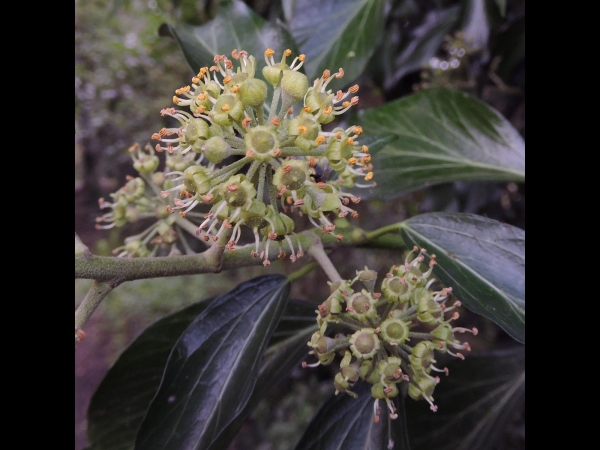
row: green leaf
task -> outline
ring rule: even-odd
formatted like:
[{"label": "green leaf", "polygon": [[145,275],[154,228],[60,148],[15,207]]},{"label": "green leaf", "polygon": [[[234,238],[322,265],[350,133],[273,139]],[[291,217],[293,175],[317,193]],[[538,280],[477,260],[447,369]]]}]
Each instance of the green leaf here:
[{"label": "green leaf", "polygon": [[425,17],[422,24],[412,30],[408,38],[395,59],[394,66],[397,68],[393,75],[386,77],[384,85],[384,90],[391,90],[406,74],[423,69],[429,61],[439,50],[445,36],[449,34],[459,18],[459,6],[457,5],[448,8],[429,11]]},{"label": "green leaf", "polygon": [[191,305],[180,311],[162,318],[145,329],[120,356],[105,376],[92,398],[88,410],[88,434],[89,448],[95,450],[128,450],[133,449],[136,434],[148,407],[159,386],[166,362],[173,347],[182,333],[189,325],[211,302],[212,298]]},{"label": "green leaf", "polygon": [[373,152],[374,179],[377,183],[374,194],[388,199],[395,198],[419,188],[430,185],[454,181],[525,181],[525,148],[523,139],[512,125],[494,109],[472,96],[461,92],[445,88],[432,88],[366,111],[358,120],[366,135],[394,134],[398,138],[379,151]]},{"label": "green leaf", "polygon": [[294,450],[380,450],[384,449],[397,450],[409,450],[404,421],[404,410],[397,397],[394,402],[398,410],[398,418],[394,420],[389,419],[385,402],[380,399],[379,404],[382,410],[379,423],[374,423],[374,399],[371,394],[371,385],[360,379],[351,390],[358,394],[358,398],[354,398],[347,394],[332,395],[325,403],[311,422],[296,446]]},{"label": "green leaf", "polygon": [[261,356],[285,308],[289,292],[289,283],[286,277],[279,275],[269,275],[256,278],[241,284],[227,294],[219,297],[191,323],[175,345],[169,357],[159,389],[150,406],[137,434],[135,450],[158,449],[207,450],[223,430],[243,409],[251,395],[258,373]]},{"label": "green leaf", "polygon": [[304,67],[309,80],[319,77],[325,69],[330,69],[332,73],[343,67],[345,74],[344,80],[348,83],[361,75],[384,33],[385,0],[297,0],[290,31],[306,57]]},{"label": "green leaf", "polygon": [[248,417],[270,389],[287,377],[292,368],[300,363],[307,355],[310,348],[306,345],[311,336],[318,328],[316,322],[316,303],[294,299],[289,301],[277,327],[264,354],[258,378],[251,396],[243,410],[232,423],[228,425],[211,447],[216,450],[227,448],[238,432],[244,421]]},{"label": "green leaf", "polygon": [[212,66],[214,55],[223,54],[229,57],[233,49],[244,50],[257,58],[258,63],[257,77],[262,77],[260,68],[264,53],[267,48],[272,48],[280,57],[285,49],[291,49],[295,56],[299,53],[295,43],[285,26],[277,22],[268,22],[263,19],[240,0],[233,0],[220,6],[214,19],[201,26],[193,26],[185,24],[170,25],[170,30],[177,40],[187,62],[195,74],[202,66]]},{"label": "green leaf", "polygon": [[413,450],[485,450],[491,448],[491,444],[499,441],[509,422],[520,408],[524,408],[525,392],[525,354],[523,345],[512,349],[495,351],[479,355],[469,354],[463,362],[455,359],[446,365],[449,369],[449,376],[443,378],[435,389],[434,397],[439,409],[436,413],[431,412],[427,403],[414,401],[407,399],[405,403],[410,440]]},{"label": "green leaf", "polygon": [[506,13],[506,0],[495,0],[500,12],[501,17],[505,17]]},{"label": "green leaf", "polygon": [[519,342],[525,343],[525,231],[516,227],[477,215],[462,213],[428,213],[411,218],[401,224],[401,234],[407,246],[416,245],[437,256],[434,273],[446,286],[452,286],[454,295],[469,309],[492,320]]}]

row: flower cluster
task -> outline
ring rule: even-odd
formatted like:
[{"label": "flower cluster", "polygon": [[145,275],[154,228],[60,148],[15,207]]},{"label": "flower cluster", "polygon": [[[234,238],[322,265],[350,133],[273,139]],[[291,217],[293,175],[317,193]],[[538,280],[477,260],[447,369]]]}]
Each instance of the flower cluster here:
[{"label": "flower cluster", "polygon": [[[332,217],[358,216],[352,205],[361,199],[345,190],[355,187],[375,186],[368,147],[358,141],[363,129],[359,126],[339,127],[326,131],[321,128],[358,103],[358,84],[334,93],[328,86],[332,80],[344,77],[343,68],[332,74],[328,69],[310,87],[307,77],[299,71],[306,58],[299,54],[288,66],[291,50],[285,50],[280,61],[275,63],[273,50],[267,48],[262,75],[273,88],[272,98],[267,102],[268,90],[266,82],[256,77],[257,61],[245,51],[233,50],[231,55],[238,65],[224,55],[215,55],[213,66],[201,68],[190,84],[176,90],[173,102],[180,110],[173,107],[162,109],[161,114],[176,120],[178,125],[155,132],[151,138],[158,142],[154,147],[134,145],[130,150],[139,176],[112,195],[113,202],[100,201],[101,208],[111,208],[111,212],[99,218],[98,228],[118,227],[143,217],[155,216],[156,223],[140,235],[129,238],[119,256],[145,256],[152,254],[146,246],[152,243],[168,244],[176,241],[174,212],[186,220],[196,220],[196,235],[208,242],[218,240],[225,232],[229,236],[226,248],[233,253],[241,237],[241,227],[248,227],[254,235],[254,256],[261,255],[264,265],[269,266],[269,247],[277,245],[279,257],[284,259],[283,240],[289,244],[292,262],[304,253],[298,241],[293,245],[295,223],[292,217],[294,213],[307,216],[310,222],[324,233],[336,235]],[[167,170],[159,173],[157,152],[165,154]],[[201,214],[192,210],[200,205],[206,208]]]},{"label": "flower cluster", "polygon": [[[468,332],[477,335],[477,328],[452,327],[451,322],[460,316],[455,310],[461,303],[455,299],[450,306],[445,305],[452,297],[452,290],[449,286],[438,291],[430,290],[436,279],[430,276],[436,263],[434,254],[430,255],[429,267],[425,271],[421,268],[424,262],[426,250],[415,247],[406,257],[404,264],[392,267],[381,284],[381,293],[374,292],[377,273],[365,267],[353,280],[344,280],[330,284],[331,295],[316,310],[319,331],[315,332],[307,346],[313,349],[309,352],[319,360],[313,364],[302,363],[304,367],[331,364],[338,353],[341,357],[340,370],[333,381],[337,393],[344,392],[356,397],[351,388],[361,378],[372,385],[371,392],[374,399],[374,421],[378,423],[380,414],[379,401],[385,400],[391,419],[397,418],[396,409],[391,399],[399,394],[399,383],[408,383],[408,395],[415,400],[424,399],[430,404],[431,411],[438,411],[434,403],[433,392],[440,379],[434,372],[449,374],[447,367],[436,367],[436,352],[464,359],[461,350],[470,351],[469,343],[458,340],[454,334]],[[338,333],[331,337],[330,329],[352,329],[351,333]],[[358,280],[366,287],[360,290],[351,288]]]}]

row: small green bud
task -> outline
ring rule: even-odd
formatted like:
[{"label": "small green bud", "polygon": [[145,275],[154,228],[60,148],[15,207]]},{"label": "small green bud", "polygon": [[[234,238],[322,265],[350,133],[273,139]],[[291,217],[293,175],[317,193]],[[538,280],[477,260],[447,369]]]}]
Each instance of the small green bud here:
[{"label": "small green bud", "polygon": [[239,90],[240,100],[246,105],[256,109],[263,104],[267,96],[267,86],[265,82],[259,79],[254,78],[250,78],[239,85]]},{"label": "small green bud", "polygon": [[289,103],[294,103],[303,98],[308,89],[308,80],[307,76],[300,72],[288,69],[283,71],[283,75],[281,79],[282,95],[285,103],[287,96]]},{"label": "small green bud", "polygon": [[212,163],[217,164],[223,161],[229,154],[229,147],[223,138],[218,136],[214,136],[207,140],[203,145],[201,149],[204,154],[208,160]]}]

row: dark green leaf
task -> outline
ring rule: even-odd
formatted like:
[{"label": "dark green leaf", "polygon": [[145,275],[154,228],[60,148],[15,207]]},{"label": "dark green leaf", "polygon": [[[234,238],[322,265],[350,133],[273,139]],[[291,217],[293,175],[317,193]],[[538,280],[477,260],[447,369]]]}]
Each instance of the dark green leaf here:
[{"label": "dark green leaf", "polygon": [[430,213],[416,216],[401,223],[401,235],[408,246],[416,245],[437,256],[437,263],[434,274],[447,286],[452,286],[454,295],[469,309],[492,320],[518,341],[525,343],[525,231],[510,225],[472,214],[458,213]]},{"label": "dark green leaf", "polygon": [[378,183],[373,194],[386,198],[395,198],[413,190],[429,185],[453,181],[525,181],[525,148],[523,139],[515,128],[502,116],[488,105],[465,93],[444,88],[432,88],[406,97],[379,107],[369,109],[358,119],[366,135],[394,134],[398,138],[379,151],[373,152],[374,180]]},{"label": "dark green leaf", "polygon": [[504,17],[505,17],[506,13],[506,0],[495,0],[500,12],[501,16]]},{"label": "dark green leaf", "polygon": [[133,449],[136,434],[148,407],[159,386],[166,362],[171,351],[181,334],[189,325],[210,303],[214,299],[208,299],[187,307],[179,312],[163,317],[145,329],[120,356],[108,372],[92,397],[88,411],[88,438],[90,449],[105,450],[126,450]]},{"label": "dark green leaf", "polygon": [[464,361],[454,360],[448,364],[449,376],[444,378],[435,389],[434,398],[439,410],[434,414],[425,402],[416,402],[409,398],[405,403],[411,447],[415,450],[486,450],[491,448],[491,443],[497,443],[506,430],[506,426],[520,408],[524,408],[525,380],[525,357],[524,346],[512,349],[492,352],[479,355],[474,354],[468,355]]},{"label": "dark green leaf", "polygon": [[429,61],[439,50],[444,38],[451,30],[458,20],[459,14],[459,6],[454,6],[449,8],[437,10],[432,10],[428,12],[422,24],[411,32],[410,37],[402,47],[395,61],[394,65],[396,69],[392,76],[386,78],[384,85],[385,90],[389,90],[401,80],[404,75],[424,68]]},{"label": "dark green leaf", "polygon": [[306,345],[313,333],[317,330],[316,317],[316,303],[294,299],[289,301],[277,327],[264,354],[258,378],[251,397],[243,410],[233,422],[229,424],[214,443],[212,448],[216,450],[227,448],[237,433],[244,421],[251,413],[267,392],[279,382],[286,378],[291,370],[305,358],[310,348]]},{"label": "dark green leaf", "polygon": [[[291,49],[294,55],[298,54],[294,40],[284,26],[276,22],[267,22],[254,12],[241,0],[233,0],[220,6],[214,19],[201,26],[193,26],[185,24],[180,24],[169,27],[177,40],[189,65],[195,74],[202,66],[210,66],[214,64],[213,59],[216,54],[223,54],[229,57],[233,49],[244,50],[257,58],[259,69],[264,63],[263,57],[265,49],[272,48],[280,57],[285,49]],[[262,77],[261,70],[257,70],[256,77]]]},{"label": "dark green leaf", "polygon": [[374,399],[371,394],[371,385],[359,380],[352,390],[358,394],[358,399],[346,394],[333,395],[325,403],[311,422],[295,448],[295,450],[376,450],[390,449],[397,450],[409,450],[404,423],[404,410],[397,398],[395,402],[398,409],[398,418],[394,420],[388,418],[385,401],[379,400],[382,411],[379,423],[374,424]]},{"label": "dark green leaf", "polygon": [[319,77],[325,69],[330,69],[332,73],[340,68],[344,69],[346,82],[350,82],[359,76],[365,68],[384,32],[385,0],[332,0],[328,1],[316,0],[296,0],[293,19],[290,25],[292,35],[307,58],[304,66],[309,80]]},{"label": "dark green leaf", "polygon": [[155,449],[202,450],[209,449],[214,441],[227,425],[242,411],[251,395],[257,376],[261,356],[285,308],[289,291],[289,283],[286,277],[279,275],[269,275],[256,278],[241,284],[227,294],[219,297],[190,324],[174,347],[169,357],[159,389],[151,404],[138,432],[135,450]]}]

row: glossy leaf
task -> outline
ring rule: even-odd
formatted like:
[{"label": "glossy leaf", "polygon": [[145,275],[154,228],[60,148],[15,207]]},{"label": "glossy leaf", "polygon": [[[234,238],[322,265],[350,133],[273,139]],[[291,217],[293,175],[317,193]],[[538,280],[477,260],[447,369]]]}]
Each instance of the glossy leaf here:
[{"label": "glossy leaf", "polygon": [[374,399],[371,394],[371,385],[359,380],[352,390],[358,394],[358,399],[345,394],[332,395],[325,403],[311,422],[294,450],[380,450],[384,449],[397,450],[409,450],[402,406],[397,397],[395,401],[398,409],[399,418],[391,420],[386,413],[386,406],[384,401],[380,399],[380,405],[382,412],[379,423],[374,424]]},{"label": "glossy leaf", "polygon": [[289,281],[282,275],[269,275],[256,278],[241,284],[227,294],[219,297],[191,323],[175,345],[167,362],[161,384],[140,427],[135,446],[135,450],[166,449],[190,450],[208,449],[223,430],[242,411],[251,395],[258,373],[261,356],[284,310],[289,292]]},{"label": "glossy leaf", "polygon": [[429,61],[439,50],[445,36],[449,34],[451,30],[455,25],[459,17],[459,5],[443,9],[429,11],[425,16],[422,23],[412,31],[406,40],[394,62],[395,71],[391,76],[387,76],[383,87],[387,90],[391,89],[407,74],[423,69]]},{"label": "glossy leaf", "polygon": [[158,389],[166,362],[173,347],[182,333],[189,325],[210,303],[214,299],[208,299],[191,305],[180,311],[162,318],[145,329],[120,356],[108,372],[92,397],[88,411],[88,438],[90,450],[128,450],[133,449],[136,434],[151,401]]},{"label": "glossy leaf", "polygon": [[234,421],[227,426],[212,446],[215,450],[227,448],[236,435],[245,420],[264,397],[267,392],[279,382],[286,378],[291,370],[305,358],[310,350],[306,344],[317,329],[316,320],[316,305],[312,302],[294,299],[289,301],[277,327],[264,354],[258,378],[251,396],[243,410]]},{"label": "glossy leaf", "polygon": [[517,348],[491,352],[479,355],[469,354],[464,361],[454,359],[448,363],[449,376],[443,378],[436,387],[433,395],[438,408],[437,412],[433,413],[425,401],[416,402],[409,398],[405,403],[411,447],[415,450],[489,450],[491,444],[499,441],[506,430],[506,426],[520,408],[524,408],[525,395],[525,353],[523,345]]},{"label": "glossy leaf", "polygon": [[492,320],[519,342],[525,342],[525,231],[516,227],[477,215],[461,213],[430,213],[416,216],[401,223],[401,234],[408,247],[415,245],[427,249],[429,254],[435,254],[438,263],[435,267],[434,274],[447,286],[452,286],[454,295],[469,309]]},{"label": "glossy leaf", "polygon": [[310,349],[307,344],[313,333],[318,329],[314,316],[312,320],[316,324],[302,330],[297,330],[294,335],[270,347],[265,351],[265,355],[253,393],[243,410],[233,422],[229,424],[210,448],[215,450],[224,449],[231,443],[245,420],[264,397],[267,392],[281,381],[287,378],[291,370],[305,359]]},{"label": "glossy leaf", "polygon": [[170,30],[177,40],[187,62],[195,74],[201,67],[214,65],[213,59],[216,54],[223,54],[229,57],[233,49],[244,50],[256,57],[258,64],[257,77],[262,77],[261,68],[264,64],[263,54],[267,48],[272,48],[280,58],[285,49],[291,49],[294,55],[299,54],[294,41],[284,25],[277,22],[267,22],[240,0],[234,0],[220,5],[214,19],[201,26],[193,26],[185,24],[170,25]]},{"label": "glossy leaf", "polygon": [[517,131],[503,116],[481,101],[465,93],[445,88],[432,88],[384,105],[366,110],[358,122],[364,129],[365,135],[393,134],[398,137],[381,150],[373,153],[374,179],[377,183],[374,194],[386,198],[395,198],[414,190],[429,185],[455,181],[525,181],[525,152],[524,141]]},{"label": "glossy leaf", "polygon": [[[290,25],[290,30],[301,50],[307,57],[304,66],[309,80],[319,77],[327,68],[333,73],[342,67],[345,71],[344,82],[349,83],[362,73],[375,50],[384,33],[385,0],[296,0],[293,19]],[[333,82],[330,86],[334,89],[342,88],[341,83]]]}]

